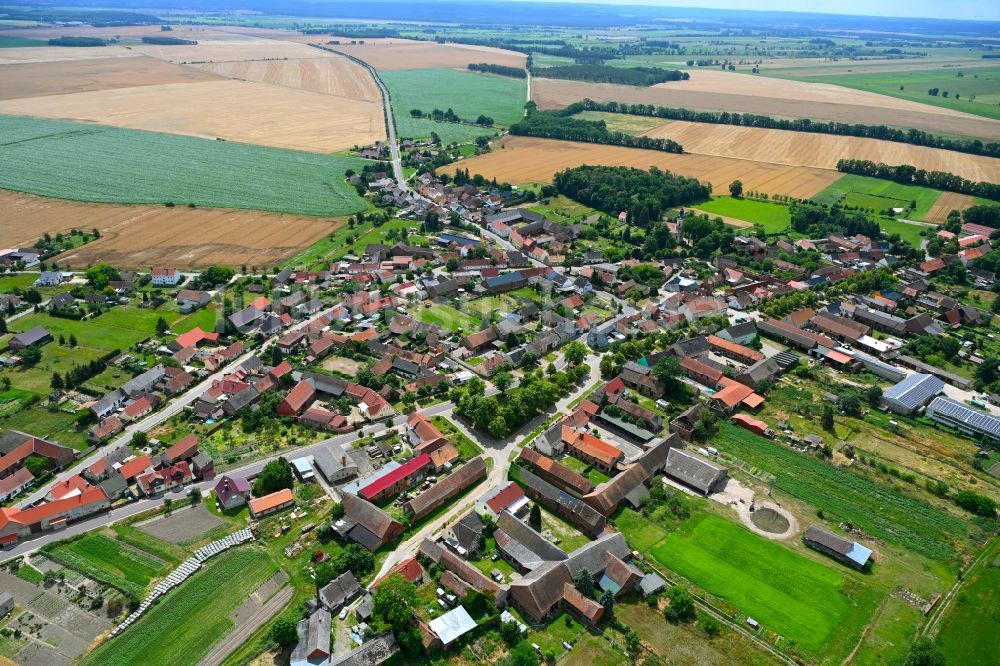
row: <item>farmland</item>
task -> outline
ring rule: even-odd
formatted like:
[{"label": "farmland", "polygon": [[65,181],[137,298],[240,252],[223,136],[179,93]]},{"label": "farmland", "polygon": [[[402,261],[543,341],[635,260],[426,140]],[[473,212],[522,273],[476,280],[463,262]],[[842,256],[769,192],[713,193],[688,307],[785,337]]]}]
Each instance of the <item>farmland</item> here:
[{"label": "farmland", "polygon": [[943,563],[951,562],[955,554],[957,542],[978,539],[979,530],[959,519],[895,488],[877,483],[861,475],[827,463],[813,456],[804,455],[726,423],[713,442],[722,451],[776,476],[775,488],[822,510],[826,520],[850,522],[867,533]]},{"label": "farmland", "polygon": [[[351,99],[375,102],[381,106],[381,99],[376,85],[368,70],[344,57],[315,57],[290,60],[275,60],[233,61],[202,63],[193,67],[226,78],[244,80]],[[316,49],[315,54],[319,56],[324,53]]]},{"label": "farmland", "polygon": [[217,640],[232,630],[234,623],[228,616],[259,585],[277,571],[277,567],[266,553],[255,549],[243,548],[219,555],[179,588],[166,596],[124,634],[101,645],[81,662],[86,665],[116,666],[120,664],[144,663],[157,664],[196,664]]},{"label": "farmland", "polygon": [[874,610],[875,600],[870,590],[847,579],[844,574],[715,516],[696,516],[683,524],[680,532],[670,535],[650,552],[655,559],[711,593],[724,599],[763,624],[810,652],[817,652],[824,648],[833,631],[845,623],[858,630]]},{"label": "farmland", "polygon": [[790,215],[788,206],[774,203],[747,199],[735,199],[731,197],[723,196],[715,198],[710,201],[698,204],[698,209],[703,211],[754,223],[761,224],[767,233],[777,233],[787,230],[790,224]]},{"label": "farmland", "polygon": [[[518,67],[523,67],[525,63],[525,54],[493,48],[451,44],[441,44],[394,39],[366,40],[365,44],[330,44],[329,48],[361,59],[379,71],[424,68],[458,68],[465,69],[469,63],[482,62]],[[319,42],[327,41],[318,36],[313,39]]]},{"label": "farmland", "polygon": [[491,136],[495,134],[495,129],[461,123],[439,122],[424,118],[414,118],[406,114],[395,114],[396,125],[400,138],[421,139],[430,137],[432,132],[437,133],[443,144],[447,145],[451,143],[468,143],[480,136]]},{"label": "farmland", "polygon": [[741,179],[744,189],[803,198],[808,198],[823,190],[842,175],[828,170],[789,166],[703,155],[678,155],[657,151],[524,137],[506,137],[502,142],[503,148],[465,161],[463,165],[470,173],[513,183],[549,183],[557,171],[584,164],[647,168],[654,166],[685,176],[712,183],[716,194],[728,193],[728,185],[732,180]]},{"label": "farmland", "polygon": [[541,109],[560,109],[586,98],[601,102],[610,101],[649,104],[693,109],[753,113],[785,117],[917,128],[927,131],[992,139],[1000,138],[1000,124],[993,120],[937,107],[832,85],[786,81],[779,84],[748,74],[702,70],[693,71],[690,80],[659,84],[650,88],[538,78],[532,78],[531,95]]},{"label": "farmland", "polygon": [[924,187],[898,184],[893,182],[870,177],[846,174],[813,198],[817,201],[831,205],[837,203],[849,206],[869,208],[879,213],[888,208],[900,207],[910,209],[911,203],[916,202],[916,208],[907,216],[912,219],[921,220],[934,204],[940,195],[939,191]]},{"label": "farmland", "polygon": [[[43,196],[90,202],[162,204],[166,202],[188,205],[249,209],[312,215],[343,215],[365,210],[365,204],[342,178],[346,168],[359,168],[361,160],[131,130],[0,115],[0,132],[6,139],[0,147],[0,187]],[[33,169],[19,168],[28,161]],[[65,168],[70,162],[75,168],[70,172]]]},{"label": "farmland", "polygon": [[[499,125],[510,125],[522,117],[526,93],[526,81],[448,69],[395,70],[379,74],[392,96],[394,110],[400,119],[408,115],[411,109],[419,109],[426,114],[436,109],[444,111],[450,107],[461,119],[474,120],[481,114],[491,117]],[[400,126],[400,133],[405,134]]]},{"label": "farmland", "polygon": [[938,638],[948,664],[983,664],[992,662],[995,657],[995,647],[985,637],[996,636],[1000,626],[1000,568],[993,566],[987,566],[968,583],[960,593]]},{"label": "farmland", "polygon": [[134,546],[128,545],[99,534],[90,534],[80,539],[60,545],[48,553],[51,558],[94,579],[124,590],[136,598],[140,598],[144,589],[156,575],[166,572],[168,563]]}]

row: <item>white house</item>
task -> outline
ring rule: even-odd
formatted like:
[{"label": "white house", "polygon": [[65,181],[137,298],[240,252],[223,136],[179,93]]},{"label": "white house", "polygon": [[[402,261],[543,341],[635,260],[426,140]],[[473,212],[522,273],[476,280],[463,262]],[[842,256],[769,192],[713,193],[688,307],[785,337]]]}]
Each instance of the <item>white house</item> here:
[{"label": "white house", "polygon": [[164,286],[175,286],[180,282],[181,276],[181,272],[175,268],[153,268],[151,275],[153,285]]}]

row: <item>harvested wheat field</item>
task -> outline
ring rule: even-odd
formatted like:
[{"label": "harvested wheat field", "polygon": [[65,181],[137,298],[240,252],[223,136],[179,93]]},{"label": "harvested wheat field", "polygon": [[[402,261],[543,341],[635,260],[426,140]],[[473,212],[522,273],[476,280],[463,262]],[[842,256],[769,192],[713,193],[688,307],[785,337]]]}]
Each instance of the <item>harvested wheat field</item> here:
[{"label": "harvested wheat field", "polygon": [[653,166],[681,175],[712,183],[714,194],[728,193],[728,183],[739,178],[747,189],[808,199],[843,176],[836,171],[806,167],[799,167],[704,155],[681,155],[649,150],[525,137],[509,136],[491,153],[464,161],[460,164],[471,173],[512,183],[551,182],[556,171],[585,164],[594,165],[629,166],[646,169]]},{"label": "harvested wheat field", "polygon": [[56,62],[35,62],[0,66],[0,99],[13,99],[150,85],[218,80],[219,78],[209,72],[173,64],[145,56],[126,58],[106,58]]},{"label": "harvested wheat field", "polygon": [[170,45],[138,44],[132,48],[143,54],[171,62],[184,64],[210,62],[218,62],[291,58],[304,58],[323,57],[323,51],[297,42],[220,33],[207,38],[199,39],[197,45]]},{"label": "harvested wheat field", "polygon": [[620,85],[558,80],[532,77],[531,96],[541,109],[559,109],[586,98],[602,102],[613,101],[695,109],[760,114],[773,116],[903,127],[989,139],[1000,139],[1000,122],[947,109],[826,84],[815,84],[763,78],[733,73],[695,71],[689,81],[673,82],[646,88]]},{"label": "harvested wheat field", "polygon": [[0,113],[89,122],[127,128],[226,140],[252,144],[317,152],[332,152],[385,139],[384,114],[380,103],[331,96],[257,83],[229,80],[218,80],[196,83],[166,84],[0,101]]},{"label": "harvested wheat field", "polygon": [[141,268],[156,265],[171,265],[183,268],[198,268],[213,264],[270,266],[281,262],[336,229],[343,222],[336,220],[223,209],[198,209],[145,206],[119,206],[79,203],[0,191],[0,207],[4,212],[4,224],[0,226],[0,246],[16,246],[29,244],[45,233],[65,232],[73,228],[101,230],[101,239],[55,257],[61,266],[79,268],[101,262],[108,262],[121,267]]},{"label": "harvested wheat field", "polygon": [[957,210],[961,211],[976,204],[976,198],[967,195],[949,192],[942,192],[941,194],[922,219],[926,222],[943,223],[947,221],[948,214],[953,210]]},{"label": "harvested wheat field", "polygon": [[1000,159],[881,140],[780,130],[674,121],[645,132],[647,136],[672,139],[682,144],[686,152],[740,158],[763,162],[834,169],[839,158],[862,159],[889,164],[910,164],[923,169],[950,172],[975,181],[1000,182]]},{"label": "harvested wheat field", "polygon": [[91,47],[73,47],[41,46],[39,47],[21,47],[0,49],[0,65],[23,63],[50,62],[62,62],[80,60],[115,58],[133,58],[141,56],[141,54],[121,46]]},{"label": "harvested wheat field", "polygon": [[192,67],[226,78],[238,79],[319,93],[381,103],[380,93],[373,78],[368,70],[345,57],[317,57],[309,59],[227,62],[199,64]]},{"label": "harvested wheat field", "polygon": [[22,37],[28,39],[46,40],[63,36],[94,37],[104,39],[118,38],[122,41],[134,41],[146,36],[167,36],[195,40],[218,33],[218,27],[211,26],[173,25],[171,31],[164,33],[159,23],[155,25],[146,25],[95,27],[87,25],[73,26],[41,26],[29,28],[6,29],[0,30],[0,36]]},{"label": "harvested wheat field", "polygon": [[329,41],[338,39],[325,36],[313,36],[317,43],[323,44],[332,49],[359,58],[378,70],[438,68],[467,68],[468,64],[483,62],[514,67],[524,67],[526,59],[525,54],[490,47],[466,45],[443,44],[396,39],[366,40],[364,44],[350,45],[352,44],[326,45]]}]

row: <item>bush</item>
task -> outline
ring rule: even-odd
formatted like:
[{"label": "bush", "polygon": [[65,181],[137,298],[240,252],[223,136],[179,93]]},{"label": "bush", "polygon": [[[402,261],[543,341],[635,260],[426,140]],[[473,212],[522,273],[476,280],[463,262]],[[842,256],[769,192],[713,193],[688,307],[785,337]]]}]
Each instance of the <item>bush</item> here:
[{"label": "bush", "polygon": [[967,490],[956,493],[954,500],[957,505],[966,510],[979,516],[988,517],[994,517],[996,513],[996,502],[989,498]]},{"label": "bush", "polygon": [[691,619],[695,616],[695,606],[694,599],[687,587],[680,585],[676,585],[668,590],[666,595],[670,603],[664,610],[664,618],[672,622],[687,621]]},{"label": "bush", "polygon": [[287,647],[296,643],[298,639],[297,630],[297,624],[298,618],[289,614],[285,614],[276,619],[271,627],[270,634],[272,640],[283,647]]}]

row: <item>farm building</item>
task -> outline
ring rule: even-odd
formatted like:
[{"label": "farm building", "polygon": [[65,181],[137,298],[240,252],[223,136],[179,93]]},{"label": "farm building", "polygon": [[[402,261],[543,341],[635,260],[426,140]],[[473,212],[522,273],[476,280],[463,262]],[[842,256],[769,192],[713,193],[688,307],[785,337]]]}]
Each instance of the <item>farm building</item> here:
[{"label": "farm building", "polygon": [[548,561],[561,561],[567,558],[565,553],[525,523],[505,511],[500,515],[494,536],[499,553],[516,569],[521,572],[532,571]]},{"label": "farm building", "polygon": [[44,328],[38,325],[37,327],[16,335],[9,340],[8,345],[12,350],[20,350],[35,345],[44,345],[52,341],[52,335]]},{"label": "farm building", "polygon": [[732,421],[738,425],[759,435],[771,438],[774,436],[772,429],[764,422],[744,414],[737,414],[732,417]]},{"label": "farm building", "polygon": [[420,482],[427,474],[431,467],[431,458],[426,454],[420,454],[400,466],[388,474],[382,476],[370,483],[360,488],[358,495],[369,501],[376,502],[381,501],[407,489]]},{"label": "farm building", "polygon": [[340,536],[348,538],[356,542],[373,552],[401,534],[403,530],[403,524],[393,519],[390,515],[370,502],[346,492],[342,497],[345,514],[342,518],[334,522],[333,528]]},{"label": "farm building", "polygon": [[342,447],[322,448],[313,455],[314,465],[328,482],[335,483],[356,475],[359,469],[357,464]]},{"label": "farm building", "polygon": [[60,500],[45,503],[26,509],[0,508],[0,547],[11,545],[35,532],[62,529],[68,522],[84,518],[98,512],[110,508],[109,498],[101,488],[91,488],[79,494]]},{"label": "farm building", "polygon": [[868,564],[872,556],[872,550],[855,542],[850,541],[816,525],[812,525],[808,529],[803,538],[806,545],[835,559],[850,567],[861,570]]},{"label": "farm building", "polygon": [[562,441],[566,444],[568,452],[575,457],[594,466],[607,474],[612,474],[617,464],[623,457],[622,451],[616,447],[586,432],[581,432],[563,425],[561,433]]},{"label": "farm building", "polygon": [[476,623],[462,605],[429,622],[429,627],[445,646],[453,642],[463,635],[476,628]]},{"label": "farm building", "polygon": [[256,519],[290,508],[294,506],[295,500],[291,490],[286,488],[265,496],[248,501],[251,515]]},{"label": "farm building", "polygon": [[410,500],[404,506],[404,510],[416,520],[420,520],[430,514],[446,502],[487,476],[487,467],[482,457],[478,456],[457,469],[446,477],[434,484],[431,488]]},{"label": "farm building", "polygon": [[290,666],[315,666],[329,664],[330,654],[331,622],[332,618],[330,612],[322,607],[312,613],[309,617],[298,622],[297,629],[299,639],[290,656],[289,661]]},{"label": "farm building", "polygon": [[909,415],[923,407],[936,396],[944,391],[944,382],[930,374],[917,373],[908,376],[883,393],[882,400],[890,410],[898,414]]},{"label": "farm building", "polygon": [[990,414],[971,408],[956,400],[943,396],[937,396],[927,407],[926,415],[933,420],[976,437],[982,436],[994,441],[1000,441],[1000,418]]},{"label": "farm building", "polygon": [[524,447],[520,452],[519,459],[531,464],[545,480],[560,488],[561,490],[581,496],[588,493],[593,489],[594,485],[590,480],[553,460],[530,447]]},{"label": "farm building", "polygon": [[701,457],[679,448],[671,448],[668,453],[665,474],[672,479],[681,483],[706,495],[716,492],[724,487],[728,479],[728,470]]},{"label": "farm building", "polygon": [[527,508],[528,502],[524,492],[518,484],[510,481],[507,485],[498,487],[487,494],[477,502],[476,507],[477,514],[489,516],[495,522],[505,510],[517,515]]},{"label": "farm building", "polygon": [[519,471],[521,483],[525,486],[527,495],[558,515],[567,520],[584,533],[592,535],[600,534],[604,529],[607,517],[582,500],[561,490],[529,471],[525,469]]},{"label": "farm building", "polygon": [[388,632],[367,641],[362,645],[330,662],[330,666],[378,666],[393,657],[399,650],[392,632]]}]

